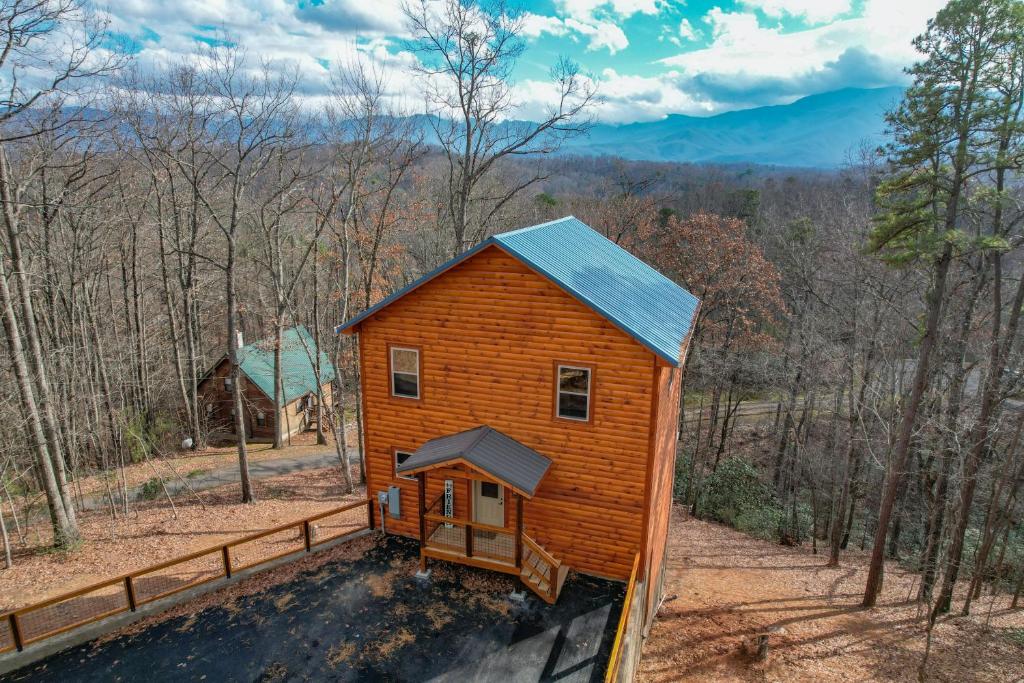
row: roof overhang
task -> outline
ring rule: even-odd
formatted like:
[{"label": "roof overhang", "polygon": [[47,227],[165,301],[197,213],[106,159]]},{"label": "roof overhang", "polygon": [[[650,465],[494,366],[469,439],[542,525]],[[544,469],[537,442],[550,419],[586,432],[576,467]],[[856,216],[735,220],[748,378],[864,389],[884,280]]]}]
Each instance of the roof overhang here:
[{"label": "roof overhang", "polygon": [[493,428],[483,425],[470,430],[430,440],[416,451],[401,465],[396,468],[397,472],[404,475],[417,474],[444,467],[464,466],[506,486],[527,498],[532,498],[552,465],[552,460]]}]

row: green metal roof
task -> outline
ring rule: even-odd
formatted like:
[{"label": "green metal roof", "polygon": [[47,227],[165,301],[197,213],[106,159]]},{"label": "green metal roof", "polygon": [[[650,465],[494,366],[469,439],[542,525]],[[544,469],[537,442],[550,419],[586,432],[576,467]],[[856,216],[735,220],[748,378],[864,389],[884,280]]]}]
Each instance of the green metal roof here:
[{"label": "green metal roof", "polygon": [[[281,353],[284,406],[310,393],[316,394],[319,386],[334,380],[335,370],[326,353],[320,352],[321,381],[317,384],[315,367],[312,361],[318,351],[313,339],[307,329],[301,325],[283,331]],[[274,399],[274,339],[270,338],[241,347],[238,352],[240,370],[270,399]]]},{"label": "green metal roof", "polygon": [[648,265],[574,217],[569,217],[493,236],[336,328],[336,332],[347,331],[394,301],[487,247],[496,245],[552,281],[572,296],[587,305],[673,366],[678,366],[694,322],[700,302],[696,297]]}]

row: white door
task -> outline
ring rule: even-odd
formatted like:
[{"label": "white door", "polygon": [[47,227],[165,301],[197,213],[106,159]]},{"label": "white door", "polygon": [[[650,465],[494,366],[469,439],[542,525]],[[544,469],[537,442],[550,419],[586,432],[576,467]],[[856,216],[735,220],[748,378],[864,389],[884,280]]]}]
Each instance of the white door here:
[{"label": "white door", "polygon": [[473,487],[474,494],[473,503],[473,518],[475,522],[500,527],[504,527],[504,487],[495,483],[473,480]]}]

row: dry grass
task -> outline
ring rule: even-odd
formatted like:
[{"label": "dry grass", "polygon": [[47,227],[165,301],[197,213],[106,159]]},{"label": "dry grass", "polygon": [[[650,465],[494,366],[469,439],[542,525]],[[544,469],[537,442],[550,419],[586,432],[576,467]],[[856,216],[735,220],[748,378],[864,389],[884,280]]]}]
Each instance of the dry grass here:
[{"label": "dry grass", "polygon": [[201,492],[202,506],[193,496],[182,493],[176,500],[176,512],[163,500],[132,504],[129,516],[112,520],[107,512],[92,511],[82,514],[80,520],[83,541],[75,550],[65,553],[49,552],[50,531],[42,520],[28,534],[29,543],[15,548],[14,567],[0,571],[0,610],[9,610],[135,570],[315,514],[366,496],[361,488],[351,495],[343,495],[341,469],[332,467],[258,480],[254,483],[257,503],[248,505],[239,503],[239,485],[229,485]]},{"label": "dry grass", "polygon": [[[825,568],[826,558],[802,548],[787,548],[754,539],[724,527],[688,518],[678,508],[673,518],[665,590],[666,600],[645,644],[638,681],[820,681],[915,680],[925,641],[925,623],[918,605],[910,599],[916,592],[916,576],[891,563],[886,568],[885,589],[876,608],[867,611],[859,608],[866,576],[867,555],[855,551],[845,555],[839,568]],[[928,680],[959,681],[1019,681],[1024,669],[1024,644],[1014,643],[1010,634],[1024,625],[1024,610],[1008,610],[1009,596],[986,596],[975,606],[976,616],[944,619],[935,629]],[[766,662],[753,662],[743,649],[744,640],[771,626],[783,626],[786,632],[773,638]]]},{"label": "dry grass", "polygon": [[350,642],[343,643],[331,646],[328,650],[326,659],[329,665],[334,668],[351,660],[356,651],[356,645]]},{"label": "dry grass", "polygon": [[400,627],[394,634],[387,638],[371,643],[367,644],[367,650],[372,652],[379,658],[388,658],[405,646],[415,642],[415,637],[409,629],[405,627]]}]

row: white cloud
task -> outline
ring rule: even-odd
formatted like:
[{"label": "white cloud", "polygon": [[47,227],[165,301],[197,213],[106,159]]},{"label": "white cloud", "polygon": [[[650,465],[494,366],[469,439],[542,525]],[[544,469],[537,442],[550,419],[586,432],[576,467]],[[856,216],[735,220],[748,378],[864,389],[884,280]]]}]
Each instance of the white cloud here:
[{"label": "white cloud", "polygon": [[820,23],[828,21],[851,10],[851,0],[739,0],[740,4],[751,9],[758,9],[768,16],[780,18],[784,15],[803,18],[812,23]]},{"label": "white cloud", "polygon": [[678,37],[686,41],[694,41],[698,39],[699,33],[686,18],[683,18],[680,23],[678,31],[679,36]]},{"label": "white cloud", "polygon": [[605,21],[599,21],[592,24],[582,22],[572,18],[568,18],[564,21],[566,26],[589,38],[587,50],[607,49],[613,54],[628,47],[629,42],[625,34],[619,26],[611,22]]},{"label": "white cloud", "polygon": [[539,35],[541,31],[558,35],[555,22],[560,22],[562,26],[588,38],[587,50],[607,49],[611,55],[628,47],[629,43],[627,36],[617,22],[627,19],[637,14],[656,16],[668,5],[668,0],[555,0],[556,8],[564,18],[560,20],[554,17],[546,17],[542,27],[540,23],[528,15],[527,20],[529,27],[523,27],[528,36]]},{"label": "white cloud", "polygon": [[665,3],[660,0],[556,0],[556,5],[560,10],[562,14],[578,20],[591,22],[597,17],[612,17],[622,19],[628,18],[636,14],[657,15]]},{"label": "white cloud", "polygon": [[535,14],[527,12],[522,17],[523,22],[522,35],[528,38],[536,38],[546,33],[556,36],[563,36],[570,30],[560,18]]},{"label": "white cloud", "polygon": [[784,32],[781,28],[760,26],[756,15],[748,12],[727,12],[715,7],[704,18],[713,39],[709,46],[660,60],[664,66],[675,69],[697,99],[710,102],[717,110],[786,102],[808,94],[847,86],[876,87],[904,81],[902,69],[919,57],[911,44],[911,39],[925,28],[927,20],[945,4],[945,0],[925,0],[897,4],[887,0],[867,0],[861,17],[842,20],[801,31]]}]

